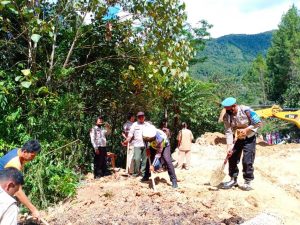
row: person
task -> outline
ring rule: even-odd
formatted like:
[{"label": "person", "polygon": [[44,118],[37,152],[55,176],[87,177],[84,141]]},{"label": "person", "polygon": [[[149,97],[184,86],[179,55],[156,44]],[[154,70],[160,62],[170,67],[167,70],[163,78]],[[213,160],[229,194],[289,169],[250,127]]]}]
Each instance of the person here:
[{"label": "person", "polygon": [[[134,165],[133,161],[134,147],[131,141],[129,141],[126,147],[127,147],[126,167],[126,172],[127,174],[131,174],[133,173],[133,169]],[[127,138],[131,127],[135,120],[135,117],[133,113],[129,113],[127,117],[127,121],[123,126],[123,132],[122,134],[124,138]]]},{"label": "person", "polygon": [[164,131],[166,134],[168,139],[171,140],[171,133],[168,127],[168,124],[166,119],[165,119],[161,122],[160,127],[160,129]]},{"label": "person", "polygon": [[133,162],[134,164],[134,170],[132,175],[135,177],[139,177],[140,166],[141,168],[142,177],[141,181],[145,181],[149,180],[150,175],[148,171],[146,171],[147,159],[145,144],[143,139],[142,132],[144,127],[151,124],[147,123],[149,122],[145,122],[145,116],[144,112],[141,111],[137,113],[137,121],[133,123],[131,127],[127,137],[123,143],[122,142],[123,146],[126,146],[132,139],[132,141],[134,148]]},{"label": "person", "polygon": [[107,175],[107,141],[106,136],[111,134],[111,130],[110,126],[108,123],[104,123],[104,117],[101,115],[96,118],[96,122],[95,126],[91,128],[90,133],[90,137],[94,150],[94,177],[95,179]]},{"label": "person", "polygon": [[226,110],[226,112],[223,119],[225,128],[225,134],[226,138],[228,155],[229,159],[229,171],[230,181],[223,184],[223,189],[229,189],[235,186],[238,186],[237,179],[239,173],[238,164],[243,153],[242,163],[243,167],[243,173],[244,183],[241,187],[242,190],[248,191],[252,189],[251,182],[254,178],[254,169],[253,165],[255,157],[256,140],[256,136],[257,130],[262,124],[262,123],[259,117],[250,107],[242,105],[238,105],[235,98],[229,97],[222,101],[222,105]]},{"label": "person", "polygon": [[[38,153],[40,152],[41,148],[40,143],[36,140],[30,140],[23,145],[21,149],[17,148],[14,149],[10,151],[0,159],[0,171],[4,170],[5,168],[12,167],[18,169],[19,171],[23,170],[25,163],[26,163],[33,160]],[[21,203],[25,205],[30,211],[33,217],[35,217],[39,219],[40,215],[39,211],[37,209],[30,201],[24,192],[23,191],[21,186],[20,188],[15,194],[15,195]]]},{"label": "person", "polygon": [[20,187],[24,184],[24,179],[22,173],[17,169],[12,167],[8,167],[0,171],[0,225],[17,225],[18,213],[18,208],[16,200],[13,197],[17,191],[19,191]]},{"label": "person", "polygon": [[[192,142],[194,139],[192,132],[187,127],[187,123],[185,122],[184,121],[181,125],[182,129],[180,130],[177,138],[178,142],[179,153],[178,162],[178,168],[182,169],[184,168],[187,170],[189,170],[190,166],[191,154],[191,146]],[[184,158],[186,160],[185,167],[183,165]]]},{"label": "person", "polygon": [[152,165],[150,165],[150,169],[153,173],[156,165],[159,164],[159,160],[162,158],[165,161],[170,179],[173,188],[177,188],[178,187],[177,182],[177,178],[176,176],[174,167],[172,163],[170,150],[169,145],[170,147],[169,142],[166,134],[161,130],[152,125],[151,125],[144,127],[143,134],[143,140],[148,143],[149,143],[150,151],[153,150],[156,152]]},{"label": "person", "polygon": [[[170,156],[173,163],[174,161],[174,160],[171,155],[171,133],[168,127],[167,126],[167,121],[165,118],[161,123],[159,128],[166,134],[168,140],[167,140],[169,144],[168,147],[170,150]],[[163,158],[162,157],[160,161],[161,165],[163,171],[166,167],[166,164]]]}]

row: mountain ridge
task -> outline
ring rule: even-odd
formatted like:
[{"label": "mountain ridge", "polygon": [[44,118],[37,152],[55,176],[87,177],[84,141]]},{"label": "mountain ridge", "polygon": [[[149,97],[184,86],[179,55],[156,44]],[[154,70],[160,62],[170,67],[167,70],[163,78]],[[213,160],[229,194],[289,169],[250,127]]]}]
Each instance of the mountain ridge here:
[{"label": "mountain ridge", "polygon": [[[196,59],[191,64],[191,68],[190,72],[192,77],[200,79],[204,77],[208,77],[216,75],[237,76],[242,76],[249,69],[252,62],[259,54],[266,56],[268,50],[271,45],[272,36],[275,30],[256,34],[235,34],[225,35],[218,38],[214,38],[207,41],[206,45],[204,50],[197,53]],[[204,62],[197,59],[202,59],[205,58]]]}]

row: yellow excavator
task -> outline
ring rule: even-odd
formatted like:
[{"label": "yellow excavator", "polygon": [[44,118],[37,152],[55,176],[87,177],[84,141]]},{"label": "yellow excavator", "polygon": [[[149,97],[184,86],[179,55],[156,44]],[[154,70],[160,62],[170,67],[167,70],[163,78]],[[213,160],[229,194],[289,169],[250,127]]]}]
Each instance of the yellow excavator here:
[{"label": "yellow excavator", "polygon": [[280,106],[276,105],[274,105],[270,108],[268,108],[256,110],[254,111],[262,118],[267,118],[272,117],[287,121],[293,123],[300,129],[300,110],[294,109],[284,108],[283,110]]},{"label": "yellow excavator", "polygon": [[[273,105],[272,107],[261,109],[255,110],[256,113],[262,118],[267,118],[272,117],[287,121],[293,123],[300,129],[300,110],[298,109],[292,109],[286,108],[282,109],[281,107],[277,105]],[[219,119],[219,122],[223,122],[223,117],[226,112],[226,111],[224,108],[221,112]],[[258,108],[254,106],[253,108]]]}]

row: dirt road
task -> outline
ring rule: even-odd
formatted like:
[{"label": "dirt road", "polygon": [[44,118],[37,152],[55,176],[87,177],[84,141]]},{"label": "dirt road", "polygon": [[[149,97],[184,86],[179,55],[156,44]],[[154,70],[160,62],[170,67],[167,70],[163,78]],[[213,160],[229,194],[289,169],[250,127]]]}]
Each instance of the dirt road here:
[{"label": "dirt road", "polygon": [[[217,145],[211,144],[194,145],[192,151],[192,168],[188,170],[175,170],[180,181],[178,189],[171,189],[167,171],[154,175],[159,193],[154,193],[150,187],[150,183],[142,183],[136,178],[128,178],[120,175],[117,177],[111,176],[95,180],[87,180],[83,181],[76,197],[49,210],[46,217],[50,224],[62,225],[97,224],[176,224],[180,225],[191,224],[240,224],[262,213],[270,213],[279,221],[285,224],[292,225],[300,224],[300,149],[300,145],[295,144],[271,146],[258,146],[255,164],[255,179],[253,183],[254,190],[247,192],[243,191],[238,188],[227,190],[217,189],[210,186],[208,182],[212,170],[221,163],[226,153],[224,144],[218,143]],[[238,182],[243,183],[241,174]]]}]

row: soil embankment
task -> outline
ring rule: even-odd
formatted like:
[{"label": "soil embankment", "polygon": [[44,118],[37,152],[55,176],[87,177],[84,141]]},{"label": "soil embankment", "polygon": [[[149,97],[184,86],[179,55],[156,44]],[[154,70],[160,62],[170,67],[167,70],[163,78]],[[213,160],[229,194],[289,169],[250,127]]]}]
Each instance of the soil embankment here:
[{"label": "soil embankment", "polygon": [[[89,179],[82,181],[76,197],[48,210],[45,219],[51,224],[59,225],[100,224],[162,224],[166,225],[177,224],[239,224],[252,218],[262,213],[272,213],[279,221],[289,225],[299,224],[300,218],[300,145],[294,144],[267,146],[262,142],[258,143],[255,165],[255,179],[253,183],[254,190],[246,192],[236,188],[229,190],[216,189],[208,184],[212,170],[221,164],[226,154],[223,135],[218,133],[206,133],[193,145],[192,154],[192,168],[188,170],[176,170],[180,188],[176,189],[171,188],[167,172],[158,173],[154,175],[159,193],[154,193],[150,187],[150,183],[141,183],[139,179],[122,176],[122,170],[115,176],[110,176],[96,180]],[[239,174],[239,182],[243,183],[242,174]]]}]

